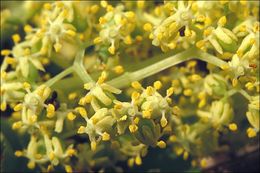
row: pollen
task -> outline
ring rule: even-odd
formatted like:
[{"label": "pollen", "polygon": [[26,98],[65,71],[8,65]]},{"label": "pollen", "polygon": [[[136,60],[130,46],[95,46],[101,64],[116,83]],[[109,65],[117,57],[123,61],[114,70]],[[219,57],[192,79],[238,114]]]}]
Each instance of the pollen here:
[{"label": "pollen", "polygon": [[103,141],[107,141],[110,140],[110,134],[109,134],[106,132],[105,131],[102,135],[102,139]]},{"label": "pollen", "polygon": [[18,34],[14,34],[13,36],[12,34],[12,38],[14,42],[15,44],[16,42],[16,44],[21,41],[21,39],[19,35]]},{"label": "pollen", "polygon": [[121,74],[125,71],[124,70],[123,66],[119,65],[113,68],[113,70],[114,70],[116,74]]},{"label": "pollen", "polygon": [[54,46],[55,51],[58,53],[59,53],[62,47],[63,46],[59,43],[55,43]]},{"label": "pollen", "polygon": [[24,89],[30,89],[31,87],[31,86],[28,82],[24,82],[23,85]]},{"label": "pollen", "polygon": [[154,88],[150,86],[148,86],[145,91],[148,96],[150,96],[154,94]]},{"label": "pollen", "polygon": [[83,126],[80,126],[77,132],[78,134],[82,134],[85,133],[85,129],[87,129]]},{"label": "pollen", "polygon": [[73,100],[77,98],[76,97],[79,95],[75,92],[73,92],[69,94],[68,97],[69,100]]},{"label": "pollen", "polygon": [[155,81],[153,85],[156,90],[158,90],[162,88],[162,83],[160,81],[156,81],[156,83]]},{"label": "pollen", "polygon": [[152,25],[149,23],[145,23],[143,27],[144,30],[148,32],[151,32],[152,30]]},{"label": "pollen", "polygon": [[48,104],[47,107],[47,116],[48,118],[52,118],[55,114],[55,106],[52,104]]},{"label": "pollen", "polygon": [[3,49],[2,51],[1,49],[1,55],[4,56],[8,56],[11,52],[11,51],[7,49]]},{"label": "pollen", "polygon": [[171,86],[169,89],[167,89],[166,93],[168,98],[170,96],[174,93],[174,88],[172,87]]},{"label": "pollen", "polygon": [[132,125],[129,125],[129,129],[131,133],[133,133],[137,131],[138,130],[138,126],[134,124],[130,124]]},{"label": "pollen", "polygon": [[228,126],[231,131],[237,131],[237,125],[234,123],[230,123],[232,124],[228,124],[230,125]]},{"label": "pollen", "polygon": [[247,129],[247,134],[249,138],[257,137],[256,136],[256,131],[252,128],[251,127]]},{"label": "pollen", "polygon": [[73,171],[71,166],[69,165],[65,165],[65,169],[66,173],[72,173]]},{"label": "pollen", "polygon": [[76,150],[71,148],[67,150],[66,153],[71,157],[76,154]]},{"label": "pollen", "polygon": [[102,42],[102,41],[101,37],[96,37],[93,41],[94,44],[98,44]]},{"label": "pollen", "polygon": [[23,105],[24,104],[20,103],[16,105],[15,104],[14,111],[16,112],[22,110],[23,106]]},{"label": "pollen", "polygon": [[139,96],[140,98],[140,93],[139,93],[135,91],[134,91],[131,96],[131,99],[135,101],[138,100]]},{"label": "pollen", "polygon": [[19,150],[17,150],[16,152],[15,150],[15,155],[16,157],[20,157],[23,156],[23,152]]},{"label": "pollen", "polygon": [[163,141],[161,140],[157,142],[157,146],[162,149],[166,148],[166,143]]},{"label": "pollen", "polygon": [[73,113],[71,112],[70,111],[67,115],[68,120],[73,121],[76,117],[77,116]]},{"label": "pollen", "polygon": [[147,110],[143,111],[142,110],[143,118],[145,118],[150,119],[151,117],[151,111]]},{"label": "pollen", "polygon": [[218,24],[218,25],[223,26],[227,23],[227,19],[226,16],[223,16],[219,19]]},{"label": "pollen", "polygon": [[201,158],[200,165],[203,169],[204,168],[207,166],[207,163],[206,159],[203,158],[202,160]]},{"label": "pollen", "polygon": [[133,88],[138,90],[142,88],[142,85],[137,81],[135,81],[131,83],[131,85]]},{"label": "pollen", "polygon": [[75,108],[75,111],[79,112],[79,114],[83,117],[87,117],[87,112],[85,108],[83,107],[79,107]]},{"label": "pollen", "polygon": [[1,111],[5,111],[7,107],[7,106],[6,102],[2,102],[1,105]]},{"label": "pollen", "polygon": [[113,56],[115,53],[115,46],[113,45],[111,45],[108,49],[108,50]]},{"label": "pollen", "polygon": [[142,164],[142,160],[139,154],[135,159],[135,164],[137,165],[141,165]]},{"label": "pollen", "polygon": [[12,129],[14,130],[18,129],[22,127],[22,123],[23,122],[19,121],[12,124]]},{"label": "pollen", "polygon": [[24,26],[24,30],[27,34],[28,33],[32,32],[32,27],[30,25],[26,25]]},{"label": "pollen", "polygon": [[66,33],[67,34],[72,37],[74,37],[76,34],[76,32],[72,30],[67,30]]}]

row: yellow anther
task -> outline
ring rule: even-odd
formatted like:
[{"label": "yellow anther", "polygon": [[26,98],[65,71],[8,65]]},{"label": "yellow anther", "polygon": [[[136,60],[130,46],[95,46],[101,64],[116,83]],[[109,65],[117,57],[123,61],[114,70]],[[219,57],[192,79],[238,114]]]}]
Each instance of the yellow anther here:
[{"label": "yellow anther", "polygon": [[246,25],[242,25],[241,27],[240,25],[239,31],[242,32],[246,32]]},{"label": "yellow anther", "polygon": [[194,82],[195,82],[201,79],[201,76],[197,74],[193,74],[192,76],[191,74],[191,81]]},{"label": "yellow anther", "polygon": [[145,23],[143,27],[144,30],[148,32],[151,32],[153,28],[153,26],[149,23]]},{"label": "yellow anther", "polygon": [[94,6],[93,4],[90,8],[91,15],[92,14],[96,14],[98,12],[99,8],[99,6],[95,4]]},{"label": "yellow anther", "polygon": [[99,20],[99,24],[105,24],[107,22],[105,18],[104,17],[100,17]]},{"label": "yellow anther", "polygon": [[131,159],[128,159],[127,163],[129,167],[133,167],[134,166],[134,162],[135,162],[134,158],[129,158]]},{"label": "yellow anther", "polygon": [[28,82],[24,82],[23,84],[23,88],[26,89],[30,89],[31,87],[31,86]]},{"label": "yellow anther", "polygon": [[251,82],[247,82],[249,83],[246,83],[245,87],[250,91],[252,91],[254,88],[254,84]]},{"label": "yellow anther", "polygon": [[92,95],[86,95],[84,98],[85,103],[90,103],[93,97]]},{"label": "yellow anther", "polygon": [[105,131],[102,135],[102,139],[103,141],[107,141],[110,140],[110,134],[109,134],[106,132]]},{"label": "yellow anther", "polygon": [[114,109],[120,109],[124,106],[120,103],[118,103],[114,105]]},{"label": "yellow anther", "polygon": [[152,33],[149,34],[149,39],[154,39],[154,34]]},{"label": "yellow anther", "polygon": [[28,117],[30,124],[31,122],[31,124],[36,122],[38,117],[35,115],[31,115],[30,117],[29,115],[29,119]]},{"label": "yellow anther", "polygon": [[114,10],[114,9],[112,5],[107,5],[106,9],[108,13],[109,12]]},{"label": "yellow anther", "polygon": [[77,132],[78,134],[82,134],[85,133],[85,129],[87,129],[83,126],[80,126]]},{"label": "yellow anther", "polygon": [[221,69],[224,70],[225,70],[229,69],[229,65],[221,65]]},{"label": "yellow anther", "polygon": [[1,49],[1,54],[2,56],[6,56],[10,54],[11,52],[11,51],[7,49],[3,49],[2,51]]},{"label": "yellow anther", "polygon": [[241,58],[243,55],[243,51],[239,50],[236,52],[238,56],[239,57]]},{"label": "yellow anther", "polygon": [[127,115],[122,116],[119,120],[119,121],[123,121],[127,120]]},{"label": "yellow anther", "polygon": [[171,86],[169,89],[167,89],[166,93],[168,98],[170,96],[174,93],[174,88],[172,87]]},{"label": "yellow anther", "polygon": [[137,81],[135,81],[131,83],[131,85],[133,88],[138,90],[142,88],[142,85]]},{"label": "yellow anther", "polygon": [[100,5],[104,8],[106,8],[108,4],[107,1],[102,0],[100,3]]},{"label": "yellow anther", "polygon": [[206,18],[205,17],[204,15],[198,15],[196,19],[196,21],[200,22],[204,22]]},{"label": "yellow anther", "polygon": [[172,110],[173,112],[173,114],[178,115],[180,114],[180,108],[178,106],[174,106]]},{"label": "yellow anther", "polygon": [[206,104],[206,99],[202,99],[202,101],[201,99],[198,105],[199,108],[201,108],[205,106]]},{"label": "yellow anther", "polygon": [[139,35],[137,35],[135,39],[136,39],[137,42],[141,42],[143,39],[143,37]]},{"label": "yellow anther", "polygon": [[31,161],[27,164],[27,167],[30,169],[34,169],[35,167],[35,162]]},{"label": "yellow anther", "polygon": [[191,96],[193,92],[192,91],[191,89],[185,89],[183,92],[184,95],[187,96]]},{"label": "yellow anther", "polygon": [[18,129],[22,127],[22,123],[23,122],[19,121],[12,124],[12,129],[14,130]]},{"label": "yellow anther", "polygon": [[73,99],[77,98],[78,94],[75,92],[71,92],[73,93],[69,93],[68,98],[70,100],[75,100]]},{"label": "yellow anther", "polygon": [[47,107],[47,115],[45,115],[49,118],[52,118],[55,114],[55,106],[52,104],[48,104]]},{"label": "yellow anther", "polygon": [[52,8],[50,3],[45,3],[43,7],[45,10],[51,10]]},{"label": "yellow anther", "polygon": [[166,148],[166,143],[163,141],[161,140],[157,142],[157,146],[162,149],[165,148]]},{"label": "yellow anther", "polygon": [[84,42],[85,38],[84,34],[80,34],[79,37],[82,42],[83,40]]},{"label": "yellow anther", "polygon": [[257,137],[256,136],[256,131],[252,128],[251,127],[247,129],[247,134],[249,138]]},{"label": "yellow anther", "polygon": [[160,42],[161,41],[163,37],[163,34],[162,33],[158,33],[157,38]]},{"label": "yellow anther", "polygon": [[27,56],[31,54],[31,50],[28,48],[26,48],[23,53],[24,53],[25,56]]},{"label": "yellow anther", "polygon": [[93,41],[94,44],[97,44],[102,42],[102,41],[101,37],[96,37]]},{"label": "yellow anther", "polygon": [[175,147],[174,149],[177,156],[180,156],[184,151],[184,149],[180,147]]},{"label": "yellow anther", "polygon": [[151,111],[149,110],[146,110],[142,111],[143,116],[142,114],[143,118],[145,118],[150,119],[151,117]]},{"label": "yellow anther", "polygon": [[235,77],[232,81],[232,85],[233,87],[237,86],[238,82],[238,81]]},{"label": "yellow anther", "polygon": [[185,29],[184,34],[185,32],[185,36],[190,37],[192,34],[191,30],[187,29]]},{"label": "yellow anther", "polygon": [[160,120],[161,127],[163,127],[164,128],[167,124],[168,123],[167,119],[163,116],[162,117]]},{"label": "yellow anther", "polygon": [[111,45],[108,49],[108,50],[113,56],[115,53],[115,46],[113,45]]},{"label": "yellow anther", "polygon": [[252,45],[257,41],[253,38],[250,39],[250,44]]},{"label": "yellow anther", "polygon": [[54,48],[57,53],[60,52],[60,51],[62,47],[63,46],[59,43],[55,43],[54,46]]},{"label": "yellow anther", "polygon": [[55,156],[54,152],[50,152],[49,157],[49,158],[51,161],[54,160]]},{"label": "yellow anther", "polygon": [[12,34],[12,38],[15,43],[21,42],[20,41],[21,39],[19,35],[18,34],[14,34],[13,36]]},{"label": "yellow anther", "polygon": [[208,36],[212,33],[212,30],[210,29],[205,29],[203,33],[203,35],[207,37]]},{"label": "yellow anther", "polygon": [[129,129],[131,133],[133,133],[137,131],[138,130],[138,126],[134,124],[130,124],[132,125],[129,125]]},{"label": "yellow anther", "polygon": [[139,123],[140,119],[139,117],[135,117],[134,119],[134,123],[137,124]]},{"label": "yellow anther", "polygon": [[135,13],[132,11],[127,11],[126,13],[125,11],[125,16],[128,18],[133,19],[135,17]]},{"label": "yellow anther", "polygon": [[137,165],[141,165],[142,164],[142,160],[139,154],[135,159],[135,164]]},{"label": "yellow anther", "polygon": [[57,7],[61,8],[65,6],[64,5],[63,2],[59,1],[57,2],[56,3]]},{"label": "yellow anther", "polygon": [[203,40],[199,40],[201,41],[196,42],[196,47],[200,48],[200,49],[205,45],[205,41]]},{"label": "yellow anther", "polygon": [[15,155],[16,157],[20,157],[23,156],[23,152],[19,150],[17,150],[16,152],[15,150]]},{"label": "yellow anther", "polygon": [[69,12],[67,9],[66,10],[65,8],[61,14],[62,17],[66,18],[68,16]]},{"label": "yellow anther", "polygon": [[76,154],[76,150],[71,148],[69,148],[66,152],[68,155],[69,156],[71,157]]},{"label": "yellow anther", "polygon": [[145,1],[141,0],[138,0],[137,3],[137,7],[141,9],[144,7]]},{"label": "yellow anther", "polygon": [[218,25],[223,26],[226,24],[227,20],[226,16],[222,16],[218,21]]},{"label": "yellow anther", "polygon": [[95,141],[91,141],[91,150],[94,151],[96,150],[97,144]]},{"label": "yellow anther", "polygon": [[125,71],[124,70],[123,66],[119,65],[117,67],[116,65],[113,69],[116,74],[121,74]]},{"label": "yellow anther", "polygon": [[228,126],[231,131],[236,131],[237,129],[237,125],[234,123],[230,123],[232,124],[228,124],[230,125]]},{"label": "yellow anther", "polygon": [[177,137],[175,135],[171,135],[169,138],[170,142],[176,142],[177,141]]},{"label": "yellow anther", "polygon": [[132,44],[132,40],[131,35],[130,37],[129,35],[125,37],[124,42],[124,43],[128,45]]},{"label": "yellow anther", "polygon": [[65,165],[65,169],[66,173],[72,173],[73,171],[71,166],[69,165]]},{"label": "yellow anther", "polygon": [[101,74],[101,75],[98,79],[97,83],[100,84],[105,83],[103,82],[107,79],[108,75],[106,71],[103,71]]},{"label": "yellow anther", "polygon": [[16,105],[15,105],[14,109],[13,107],[14,111],[17,111],[15,112],[22,110],[23,106],[23,105],[24,104],[20,103]]},{"label": "yellow anther", "polygon": [[73,121],[76,117],[77,116],[73,113],[71,112],[70,111],[67,115],[68,120]]},{"label": "yellow anther", "polygon": [[67,34],[72,37],[74,37],[76,34],[76,32],[72,30],[67,30],[66,33]]},{"label": "yellow anther", "polygon": [[145,93],[149,96],[153,95],[154,93],[154,88],[150,86],[148,86],[145,91]]},{"label": "yellow anther", "polygon": [[1,111],[5,111],[7,107],[7,106],[6,102],[2,102],[1,105]]},{"label": "yellow anther", "polygon": [[205,158],[203,158],[202,160],[201,158],[200,165],[203,169],[204,168],[207,166],[207,162]]},{"label": "yellow anther", "polygon": [[86,117],[87,116],[87,112],[85,108],[83,107],[77,107],[76,106],[75,111],[79,112],[79,113],[82,117]]},{"label": "yellow anther", "polygon": [[35,153],[35,158],[37,159],[41,159],[43,156],[41,154],[37,153],[36,155]]},{"label": "yellow anther", "polygon": [[156,81],[156,83],[155,81],[153,85],[156,90],[157,90],[161,89],[162,85],[163,84],[159,81]]},{"label": "yellow anther", "polygon": [[189,155],[189,154],[186,150],[183,154],[183,159],[186,160],[188,159]]}]

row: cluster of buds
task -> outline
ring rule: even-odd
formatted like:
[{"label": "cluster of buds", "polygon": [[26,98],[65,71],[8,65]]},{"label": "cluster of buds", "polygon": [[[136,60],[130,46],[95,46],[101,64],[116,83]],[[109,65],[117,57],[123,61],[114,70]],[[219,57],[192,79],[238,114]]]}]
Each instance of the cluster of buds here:
[{"label": "cluster of buds", "polygon": [[123,41],[126,45],[128,45],[132,44],[132,41],[131,34],[135,28],[135,13],[131,11],[128,11],[124,12],[124,6],[120,5],[119,5],[115,7],[112,6],[107,4],[107,2],[103,1],[102,0],[101,4],[103,8],[106,8],[107,12],[105,15],[99,18],[100,31],[99,36],[94,39],[94,43],[97,44],[101,43],[109,46],[108,50],[111,54],[115,54],[117,48],[118,50],[120,42],[122,39]]}]

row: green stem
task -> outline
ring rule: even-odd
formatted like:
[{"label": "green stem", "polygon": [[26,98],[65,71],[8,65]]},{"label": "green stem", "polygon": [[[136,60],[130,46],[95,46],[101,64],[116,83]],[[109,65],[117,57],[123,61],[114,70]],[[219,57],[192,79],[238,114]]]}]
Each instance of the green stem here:
[{"label": "green stem", "polygon": [[72,66],[68,68],[57,75],[49,80],[44,84],[49,87],[50,87],[58,81],[65,77],[66,76],[72,73],[73,71],[73,66]]},{"label": "green stem", "polygon": [[224,61],[214,56],[204,52],[196,48],[193,47],[185,51],[169,57],[158,62],[150,64],[150,65],[142,69],[138,70],[134,72],[127,72],[124,74],[112,80],[107,82],[108,84],[118,88],[123,88],[129,86],[131,82],[140,80],[155,74],[168,68],[183,62],[193,59],[198,59],[215,65],[219,67],[222,67],[228,64]]}]

